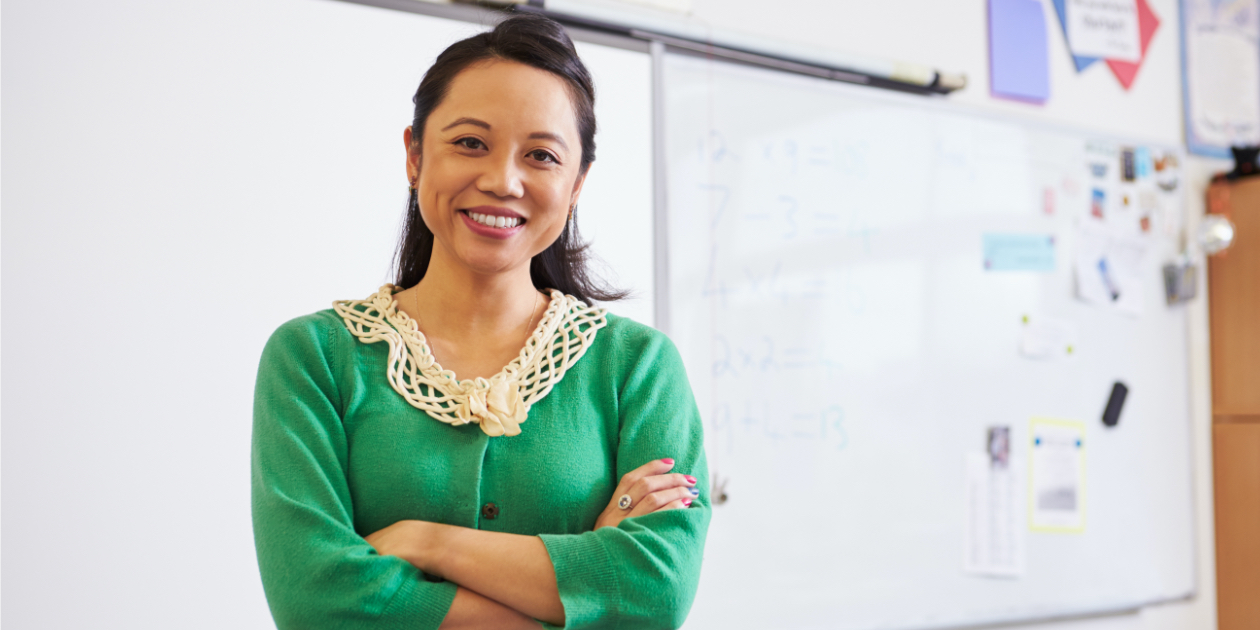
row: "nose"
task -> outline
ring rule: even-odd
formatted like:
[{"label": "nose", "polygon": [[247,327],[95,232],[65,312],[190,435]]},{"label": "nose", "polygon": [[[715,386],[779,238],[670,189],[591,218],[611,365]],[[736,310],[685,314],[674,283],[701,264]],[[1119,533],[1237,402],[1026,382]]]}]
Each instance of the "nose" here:
[{"label": "nose", "polygon": [[484,161],[485,168],[477,181],[477,186],[480,191],[499,197],[521,198],[524,194],[521,167],[511,152],[504,151]]}]

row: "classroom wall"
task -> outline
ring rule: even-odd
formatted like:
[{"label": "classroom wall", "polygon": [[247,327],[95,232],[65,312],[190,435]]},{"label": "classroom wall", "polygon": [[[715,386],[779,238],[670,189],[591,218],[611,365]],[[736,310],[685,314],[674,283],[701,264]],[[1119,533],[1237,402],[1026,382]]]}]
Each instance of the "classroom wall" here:
[{"label": "classroom wall", "polygon": [[[690,15],[673,14],[685,22],[839,52],[925,64],[946,71],[967,73],[969,86],[949,99],[989,111],[1098,131],[1107,135],[1174,144],[1183,144],[1179,5],[1177,0],[1148,0],[1160,23],[1135,82],[1127,92],[1103,63],[1097,63],[1079,74],[1075,71],[1053,6],[1044,0],[1049,45],[1051,92],[1044,106],[993,98],[989,92],[986,0],[828,0],[776,0],[771,11],[763,0],[694,0],[672,4],[690,4]],[[1216,627],[1207,310],[1204,298],[1189,304],[1193,441],[1198,593],[1195,599],[1148,608],[1136,613],[1022,626],[1048,630],[1205,630]],[[1203,212],[1203,193],[1211,174],[1230,168],[1228,162],[1191,157],[1186,168],[1188,225],[1192,231]],[[581,0],[595,6],[614,7],[658,18],[670,14],[615,0]]]},{"label": "classroom wall", "polygon": [[[250,514],[250,453],[253,386],[261,352],[272,330],[293,317],[328,308],[334,299],[362,299],[385,283],[407,198],[402,133],[413,113],[412,96],[429,63],[449,44],[485,29],[481,24],[443,20],[330,0],[64,0],[5,0],[3,30],[3,400],[4,602],[0,624],[11,629],[273,629],[257,566]],[[617,286],[637,290],[641,298],[613,311],[651,321],[651,209],[650,59],[642,53],[578,42],[601,94],[595,112],[605,124],[578,211],[584,235],[597,241],[593,251],[615,269]]]},{"label": "classroom wall", "polygon": [[[186,334],[228,335],[238,328],[249,301],[206,303],[207,312],[161,313],[161,307],[236,268],[212,240],[253,219],[243,208],[292,203],[294,190],[278,189],[258,155],[241,154],[235,164],[207,163],[206,147],[221,149],[226,133],[313,152],[344,139],[322,137],[317,129],[267,129],[254,126],[273,104],[226,99],[219,118],[185,116],[221,90],[262,90],[288,69],[254,64],[233,49],[234,38],[250,35],[255,12],[295,11],[330,0],[68,1],[8,0],[3,27],[6,188],[3,268],[10,353],[6,354],[5,467],[8,605],[0,618],[14,627],[158,627],[180,619],[179,627],[267,627],[269,619],[255,572],[247,508],[236,489],[248,484],[248,408],[213,414],[215,391],[248,386],[262,339],[239,340],[242,355],[215,369],[220,381],[188,383],[189,391],[160,398],[173,412],[137,423],[138,401],[153,402],[144,381],[128,389],[99,385],[123,353],[139,348],[156,363],[181,350],[166,332],[177,319]],[[1150,0],[1162,23],[1133,91],[1125,92],[1101,64],[1076,76],[1058,33],[1051,34],[1052,94],[1043,108],[988,98],[984,0],[776,1],[774,10],[755,0],[694,0],[691,21],[843,51],[915,61],[969,74],[972,86],[951,98],[980,107],[1160,142],[1179,143],[1182,137],[1176,1]],[[1202,298],[1190,306],[1199,598],[1131,614],[1042,625],[1057,630],[1154,630],[1215,628],[1206,310]],[[330,264],[314,246],[303,261],[286,261],[288,289],[358,297],[366,268],[375,280],[381,266],[375,260],[355,269]],[[114,251],[108,238],[197,212],[205,219],[189,226],[185,240],[159,243],[146,251]],[[92,333],[104,309],[131,309],[137,329],[109,338],[102,353],[75,354],[75,337]],[[1225,165],[1196,159],[1189,166],[1189,212],[1193,226],[1208,176]],[[345,224],[346,237],[392,245],[393,214],[383,218],[388,234],[359,222]],[[131,160],[145,169],[124,182],[95,176],[101,161]],[[252,199],[219,198],[207,173],[237,177]],[[122,293],[97,290],[98,282],[134,269],[146,269]],[[156,191],[183,187],[189,203],[156,209]],[[148,127],[112,128],[110,120],[137,110],[148,112]],[[59,415],[84,396],[95,399],[100,413],[71,417]],[[42,348],[63,351],[36,365],[12,363],[11,358]],[[97,256],[95,264],[72,267],[58,251],[72,247]],[[39,400],[12,394],[15,382],[49,388]],[[147,211],[114,223],[107,211],[128,208],[128,200]],[[144,160],[145,152],[157,146],[172,157],[163,165]],[[159,269],[144,257],[154,252],[181,264]],[[54,465],[72,460],[89,464],[72,475]],[[228,487],[214,471],[226,466],[235,472]],[[22,486],[48,490],[24,501]],[[18,320],[40,324],[19,331],[12,326]],[[14,462],[44,461],[40,466],[13,467]],[[49,213],[64,222],[52,230]],[[388,184],[402,181],[389,170]]]}]

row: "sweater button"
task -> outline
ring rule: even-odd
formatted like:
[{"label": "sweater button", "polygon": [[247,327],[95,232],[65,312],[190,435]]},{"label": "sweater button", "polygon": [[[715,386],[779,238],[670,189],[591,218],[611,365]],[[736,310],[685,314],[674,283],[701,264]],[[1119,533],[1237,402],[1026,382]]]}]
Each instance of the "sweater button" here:
[{"label": "sweater button", "polygon": [[481,512],[483,518],[493,520],[499,515],[499,508],[495,503],[491,502],[483,505]]}]

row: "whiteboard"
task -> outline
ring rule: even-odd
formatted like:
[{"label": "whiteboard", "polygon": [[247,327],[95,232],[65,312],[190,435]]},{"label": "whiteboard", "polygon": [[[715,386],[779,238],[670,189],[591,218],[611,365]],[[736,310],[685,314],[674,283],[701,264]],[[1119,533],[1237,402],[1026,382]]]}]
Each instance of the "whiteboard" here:
[{"label": "whiteboard", "polygon": [[[1147,249],[1135,290],[1140,317],[1075,299],[1073,261],[1096,185],[1127,195],[1116,161],[1101,177],[1090,169],[1097,156],[1119,156],[1121,141],[990,117],[944,103],[670,53],[664,58],[669,332],[682,352],[705,422],[710,471],[729,499],[714,508],[701,584],[687,628],[928,628],[1008,622],[1122,610],[1191,594],[1194,586],[1186,324],[1184,312],[1164,305],[1159,266],[1173,254],[1184,186],[1159,195],[1158,226],[1138,237]],[[1079,533],[1024,532],[1024,572],[1016,578],[977,577],[963,572],[966,526],[964,459],[984,448],[986,426],[1009,426],[1014,457],[1025,462],[1032,417],[1074,420],[1086,424],[1085,528]],[[1043,234],[1054,238],[1052,271],[985,271],[981,246],[986,234]],[[1058,362],[1019,356],[1024,316],[1057,318],[1077,326],[1076,354]],[[1105,428],[1099,418],[1116,379],[1131,388],[1119,427]],[[1129,210],[1118,204],[1106,216],[1123,218]]]}]

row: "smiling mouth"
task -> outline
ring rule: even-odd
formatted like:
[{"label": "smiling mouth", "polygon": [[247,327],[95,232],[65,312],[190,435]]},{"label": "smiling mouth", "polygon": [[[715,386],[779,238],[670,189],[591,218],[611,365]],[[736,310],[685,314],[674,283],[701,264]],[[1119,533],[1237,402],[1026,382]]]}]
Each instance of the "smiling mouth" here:
[{"label": "smiling mouth", "polygon": [[523,218],[498,216],[467,211],[460,211],[464,214],[479,224],[487,227],[501,229],[508,229],[516,227],[526,222]]}]

